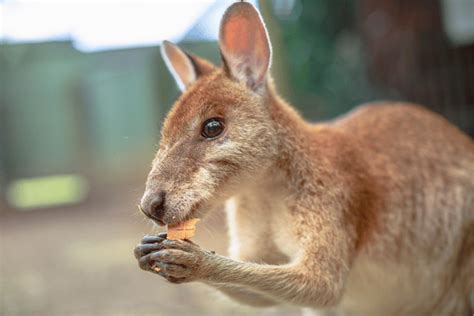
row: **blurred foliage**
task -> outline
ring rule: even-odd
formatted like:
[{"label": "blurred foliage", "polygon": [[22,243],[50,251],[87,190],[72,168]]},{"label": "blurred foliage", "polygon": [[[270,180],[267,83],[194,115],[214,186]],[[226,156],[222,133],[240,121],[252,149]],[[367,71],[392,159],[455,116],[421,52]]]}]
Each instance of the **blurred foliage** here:
[{"label": "blurred foliage", "polygon": [[354,1],[348,0],[329,1],[325,0],[297,0],[290,15],[282,16],[274,15],[280,33],[282,47],[275,49],[284,49],[282,62],[286,63],[286,80],[291,94],[287,97],[311,119],[327,119],[344,112],[360,103],[374,99],[377,93],[370,85],[366,76],[366,68],[361,40],[356,28],[356,10]]}]

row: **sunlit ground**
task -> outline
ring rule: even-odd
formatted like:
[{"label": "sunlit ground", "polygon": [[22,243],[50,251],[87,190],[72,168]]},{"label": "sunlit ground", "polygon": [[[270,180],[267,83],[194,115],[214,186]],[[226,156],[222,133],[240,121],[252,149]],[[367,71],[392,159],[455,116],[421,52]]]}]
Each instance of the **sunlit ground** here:
[{"label": "sunlit ground", "polygon": [[[1,218],[0,223],[1,236],[0,315],[300,315],[299,310],[291,307],[275,309],[257,309],[240,306],[217,295],[215,291],[201,284],[172,285],[152,274],[140,270],[133,255],[133,248],[143,235],[151,231],[153,227],[138,214],[135,206],[138,194],[116,192],[114,196],[80,206],[57,209],[15,213]],[[227,246],[225,227],[222,214],[217,214],[199,224],[196,240],[203,247],[224,254]]]}]

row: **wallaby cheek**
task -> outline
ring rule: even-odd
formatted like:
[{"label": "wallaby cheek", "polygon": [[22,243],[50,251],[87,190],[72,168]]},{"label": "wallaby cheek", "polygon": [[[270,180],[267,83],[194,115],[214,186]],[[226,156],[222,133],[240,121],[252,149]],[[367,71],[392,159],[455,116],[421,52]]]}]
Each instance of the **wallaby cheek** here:
[{"label": "wallaby cheek", "polygon": [[175,207],[184,207],[191,204],[196,203],[200,200],[208,196],[214,185],[214,180],[208,169],[201,167],[192,173],[188,172],[187,171],[186,176],[175,179],[170,189],[170,204],[174,204]]}]

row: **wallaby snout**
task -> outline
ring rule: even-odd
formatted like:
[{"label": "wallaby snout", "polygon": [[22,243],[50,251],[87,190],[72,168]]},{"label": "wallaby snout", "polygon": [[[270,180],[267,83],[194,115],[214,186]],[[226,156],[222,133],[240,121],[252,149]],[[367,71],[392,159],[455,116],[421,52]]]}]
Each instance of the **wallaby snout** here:
[{"label": "wallaby snout", "polygon": [[140,203],[140,208],[145,215],[156,222],[156,223],[160,225],[164,225],[165,223],[163,220],[166,211],[165,207],[165,203],[166,193],[164,190],[159,190],[155,191],[147,190],[143,196]]}]

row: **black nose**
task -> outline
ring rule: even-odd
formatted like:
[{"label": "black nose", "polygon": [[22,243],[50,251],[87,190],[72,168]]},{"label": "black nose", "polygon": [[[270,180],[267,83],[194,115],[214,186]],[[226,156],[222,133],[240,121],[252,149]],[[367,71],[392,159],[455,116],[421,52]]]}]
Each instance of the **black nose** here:
[{"label": "black nose", "polygon": [[161,222],[165,212],[164,209],[165,199],[165,195],[166,195],[165,191],[159,191],[158,193],[153,196],[148,204],[148,208],[146,209],[145,210],[151,218],[157,220]]}]

